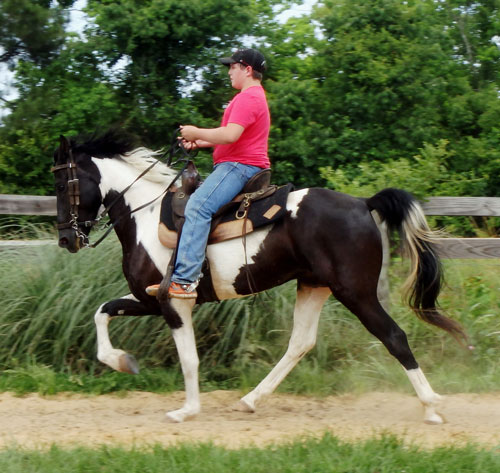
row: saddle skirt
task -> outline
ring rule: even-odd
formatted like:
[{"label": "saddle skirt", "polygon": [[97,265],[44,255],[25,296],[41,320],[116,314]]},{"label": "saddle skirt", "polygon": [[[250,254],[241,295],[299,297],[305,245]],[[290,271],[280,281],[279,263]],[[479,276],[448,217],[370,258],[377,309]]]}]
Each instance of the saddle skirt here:
[{"label": "saddle skirt", "polygon": [[[244,191],[223,207],[213,216],[208,244],[212,244],[246,235],[258,228],[272,223],[283,217],[286,211],[286,204],[288,195],[293,188],[292,183],[281,187],[269,185],[270,171],[266,170],[259,173],[245,186]],[[186,173],[182,177],[182,187],[168,192],[162,200],[158,235],[161,243],[165,246],[172,249],[176,247],[178,239],[178,232],[184,222],[184,209],[190,196],[194,192],[201,182],[194,166],[187,168]]]}]

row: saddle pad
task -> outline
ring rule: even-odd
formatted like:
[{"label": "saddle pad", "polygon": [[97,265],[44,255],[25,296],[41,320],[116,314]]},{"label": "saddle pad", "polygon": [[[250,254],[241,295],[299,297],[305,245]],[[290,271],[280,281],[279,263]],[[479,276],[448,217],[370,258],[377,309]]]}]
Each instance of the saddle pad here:
[{"label": "saddle pad", "polygon": [[[268,225],[283,217],[286,211],[286,204],[288,195],[293,189],[293,185],[290,183],[277,189],[276,192],[269,196],[252,202],[249,208],[247,219],[237,219],[236,214],[241,202],[235,202],[227,204],[227,208],[225,213],[217,219],[218,223],[216,227],[211,229],[208,243],[210,244],[240,237],[244,234],[250,233],[254,230],[262,226]],[[161,243],[170,248],[174,248],[177,243],[177,233],[172,215],[172,201],[173,193],[168,192],[163,199],[161,208],[160,221],[158,233]]]}]

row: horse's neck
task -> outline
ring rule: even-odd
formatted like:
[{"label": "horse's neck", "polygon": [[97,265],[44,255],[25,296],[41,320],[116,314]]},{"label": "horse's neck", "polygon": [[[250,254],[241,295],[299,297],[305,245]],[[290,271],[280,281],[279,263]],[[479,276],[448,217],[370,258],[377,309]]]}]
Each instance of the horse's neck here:
[{"label": "horse's neck", "polygon": [[143,177],[134,182],[141,172],[134,168],[123,161],[115,159],[93,159],[100,173],[101,178],[100,183],[100,189],[103,200],[106,204],[115,196],[131,186],[123,195],[125,204],[129,206],[131,210],[140,206],[151,200],[158,195],[165,189],[165,185],[148,181],[146,177]]},{"label": "horse's neck", "polygon": [[[128,258],[136,251],[141,251],[140,246],[146,251],[160,272],[166,268],[170,257],[170,251],[161,245],[158,238],[158,227],[161,203],[161,197],[167,185],[149,181],[144,178],[140,178],[124,194],[109,210],[109,215],[112,222],[116,222],[115,231]],[[97,165],[101,174],[100,188],[105,205],[110,205],[119,193],[128,187],[137,177],[141,173],[120,161],[115,162],[102,160]],[[142,209],[133,211],[157,198],[154,202]]]}]

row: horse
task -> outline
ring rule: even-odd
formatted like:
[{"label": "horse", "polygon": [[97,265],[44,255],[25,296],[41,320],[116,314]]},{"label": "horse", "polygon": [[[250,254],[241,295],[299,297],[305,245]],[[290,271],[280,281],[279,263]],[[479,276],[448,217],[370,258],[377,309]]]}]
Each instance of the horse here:
[{"label": "horse", "polygon": [[207,254],[215,294],[212,298],[199,294],[197,300],[157,298],[146,293],[146,287],[161,282],[173,252],[159,242],[157,231],[160,212],[160,196],[179,173],[160,159],[161,152],[135,145],[125,136],[116,131],[86,140],[61,138],[54,155],[53,173],[55,181],[59,246],[73,253],[89,245],[90,230],[102,216],[102,205],[123,249],[122,269],[131,293],[101,304],[94,316],[97,335],[97,359],[119,372],[138,373],[138,364],[133,356],[112,346],[108,331],[109,320],[116,316],[162,315],[170,328],[177,348],[185,384],[185,400],[182,406],[166,414],[168,421],[183,422],[201,411],[198,376],[199,361],[193,328],[192,311],[194,304],[248,296],[296,279],[297,287],[291,335],[286,352],[265,378],[250,392],[242,397],[235,408],[247,412],[254,412],[259,401],[273,392],[287,375],[315,344],[320,311],[331,294],[353,313],[370,333],[380,340],[389,352],[402,365],[424,409],[424,423],[439,424],[444,421],[438,412],[442,397],[433,390],[410,349],[406,334],[388,314],[377,298],[377,286],[382,263],[381,231],[375,220],[375,213],[390,229],[400,231],[402,243],[412,262],[409,278],[409,307],[424,321],[447,331],[457,338],[466,337],[461,326],[438,310],[437,299],[442,283],[442,269],[435,248],[437,233],[430,229],[418,201],[409,193],[401,189],[387,188],[368,198],[360,198],[323,188],[307,188],[294,190],[287,196],[285,217],[245,236],[208,245]]}]

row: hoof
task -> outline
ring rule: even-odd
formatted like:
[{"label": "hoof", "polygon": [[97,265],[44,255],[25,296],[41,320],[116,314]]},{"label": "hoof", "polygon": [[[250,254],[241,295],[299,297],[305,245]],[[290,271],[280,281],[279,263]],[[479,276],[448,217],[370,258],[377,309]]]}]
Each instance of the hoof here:
[{"label": "hoof", "polygon": [[118,371],[131,374],[138,374],[140,370],[139,369],[139,365],[137,361],[134,356],[126,353],[127,354],[122,354],[119,358],[119,369]]},{"label": "hoof", "polygon": [[180,423],[184,421],[184,419],[178,416],[173,413],[167,413],[166,412],[165,417],[168,423]]},{"label": "hoof", "polygon": [[233,410],[236,411],[250,413],[254,413],[255,411],[255,407],[250,406],[249,404],[242,399],[239,401],[233,406]]},{"label": "hoof", "polygon": [[196,412],[187,412],[182,409],[181,409],[173,411],[167,412],[165,416],[167,421],[173,423],[181,423],[185,421],[186,420],[192,419],[198,413]]},{"label": "hoof", "polygon": [[440,425],[444,423],[444,421],[442,417],[438,414],[436,413],[424,419],[424,423],[430,425]]}]

